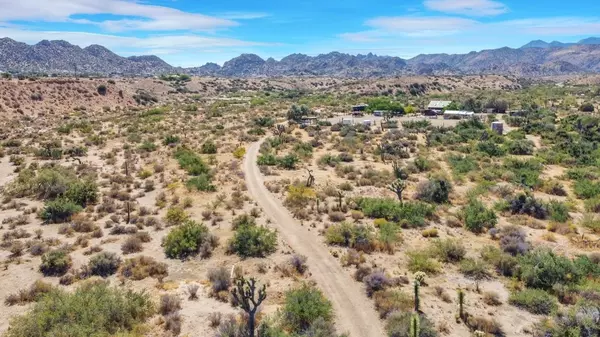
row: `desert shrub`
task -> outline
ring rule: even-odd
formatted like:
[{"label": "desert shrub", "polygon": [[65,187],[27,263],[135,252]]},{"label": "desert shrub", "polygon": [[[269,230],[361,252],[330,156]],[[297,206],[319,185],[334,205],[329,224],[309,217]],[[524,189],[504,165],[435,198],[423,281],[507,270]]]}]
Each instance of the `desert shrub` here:
[{"label": "desert shrub", "polygon": [[591,214],[584,214],[584,215],[580,222],[580,225],[590,230],[595,233],[600,233],[600,219],[598,216]]},{"label": "desert shrub", "polygon": [[325,239],[328,244],[332,245],[336,245],[353,248],[359,251],[368,252],[366,253],[373,251],[375,247],[375,238],[370,228],[362,225],[345,222],[332,225],[325,231]]},{"label": "desert shrub", "polygon": [[516,226],[506,226],[501,229],[500,234],[500,246],[504,252],[508,253],[514,256],[518,255],[522,255],[528,252],[530,244],[526,240],[526,233],[520,228]]},{"label": "desert shrub", "polygon": [[600,323],[597,318],[598,312],[598,300],[582,298],[576,305],[571,307],[567,312],[559,312],[552,320],[552,324],[541,324],[536,327],[540,330],[535,332],[541,336],[567,336],[590,337],[600,336]]},{"label": "desert shrub", "polygon": [[367,294],[370,298],[376,292],[384,290],[391,284],[389,279],[383,270],[378,269],[372,272],[368,275],[362,279],[365,285]]},{"label": "desert shrub", "polygon": [[416,194],[416,198],[423,201],[435,203],[447,203],[449,200],[449,196],[452,191],[452,184],[447,178],[443,177],[437,177],[429,179],[429,180],[418,185]]},{"label": "desert shrub", "polygon": [[528,287],[543,289],[551,289],[554,284],[576,284],[580,281],[582,276],[580,272],[569,258],[556,254],[549,249],[539,248],[525,255],[519,257],[520,267],[520,277]]},{"label": "desert shrub", "polygon": [[201,191],[206,192],[212,192],[216,191],[216,186],[212,184],[210,175],[205,174],[201,174],[191,178],[186,182],[186,187],[191,190]]},{"label": "desert shrub", "polygon": [[518,266],[519,262],[517,258],[511,255],[504,253],[497,248],[492,246],[485,246],[481,253],[481,256],[483,260],[493,265],[498,273],[504,276],[511,277],[517,274],[518,270]]},{"label": "desert shrub", "polygon": [[299,162],[299,158],[295,155],[293,154],[289,154],[282,157],[278,158],[277,157],[278,166],[281,166],[280,167],[288,170],[292,170],[296,168],[297,163]]},{"label": "desert shrub", "polygon": [[543,169],[542,164],[538,161],[534,159],[531,159],[523,161],[517,159],[509,158],[504,161],[504,168],[508,171],[512,173],[511,179],[514,183],[526,186],[532,188],[537,187],[540,183],[539,177]]},{"label": "desert shrub", "polygon": [[489,140],[487,141],[482,141],[477,144],[477,149],[478,151],[486,154],[491,157],[500,157],[504,155],[505,155],[505,150],[494,142]]},{"label": "desert shrub", "polygon": [[41,217],[42,219],[50,222],[59,223],[67,221],[71,218],[71,216],[82,211],[82,207],[77,204],[69,199],[60,198],[50,201],[46,201],[44,208],[41,213]]},{"label": "desert shrub", "polygon": [[515,197],[509,202],[512,214],[526,214],[531,216],[537,219],[546,219],[549,213],[546,205],[545,205],[536,199],[531,195],[527,194],[520,194]]},{"label": "desert shrub", "polygon": [[331,154],[325,154],[319,158],[317,162],[319,166],[326,166],[335,167],[341,161],[339,157]]},{"label": "desert shrub", "polygon": [[268,154],[262,154],[258,156],[257,160],[257,164],[261,166],[275,166],[278,164],[278,160],[276,156],[270,153],[266,153]]},{"label": "desert shrub", "polygon": [[391,314],[398,311],[402,312],[405,311],[409,311],[413,308],[414,304],[414,300],[410,296],[403,292],[396,290],[387,289],[389,290],[386,290],[375,292],[372,296],[374,300],[376,310],[377,310],[380,315],[380,318],[385,319]]},{"label": "desert shrub", "polygon": [[464,246],[458,240],[448,239],[443,240],[434,240],[432,247],[432,254],[442,261],[445,262],[458,262],[462,260],[466,254],[466,250]]},{"label": "desert shrub", "polygon": [[48,252],[42,256],[42,262],[39,269],[46,276],[60,276],[65,274],[71,266],[72,262],[71,258],[68,253],[62,250],[53,250]]},{"label": "desert shrub", "polygon": [[286,198],[284,202],[285,205],[292,208],[303,208],[307,206],[316,196],[315,191],[311,188],[305,186],[304,184],[300,185],[295,185],[293,184],[288,186]]},{"label": "desert shrub", "polygon": [[[385,324],[385,329],[388,337],[413,337],[410,331],[411,321],[413,313],[409,312],[395,312],[388,317]],[[426,318],[424,314],[419,314],[419,337],[436,337],[438,334],[433,324]]]},{"label": "desert shrub", "polygon": [[201,157],[197,155],[192,151],[186,148],[182,147],[175,152],[175,156],[181,168],[187,171],[190,175],[194,176],[198,176],[202,174],[210,174],[210,169],[207,164],[205,164]]},{"label": "desert shrub", "polygon": [[286,292],[285,297],[284,304],[282,312],[283,324],[289,330],[297,333],[305,331],[318,319],[322,319],[329,323],[333,318],[333,309],[331,304],[318,289],[305,284],[297,289]]},{"label": "desert shrub", "polygon": [[27,303],[34,302],[39,300],[45,295],[51,292],[55,289],[51,284],[39,280],[34,283],[27,289],[22,289],[17,293],[12,294],[8,295],[5,299],[5,305],[9,306],[18,305],[16,304],[22,305]]},{"label": "desert shrub", "polygon": [[115,253],[109,252],[102,252],[90,258],[88,265],[91,274],[103,277],[107,277],[116,273],[121,263],[121,259]]},{"label": "desert shrub", "polygon": [[476,280],[481,280],[489,278],[490,274],[488,270],[488,265],[480,260],[472,259],[468,258],[461,261],[460,270],[466,277]]},{"label": "desert shrub", "polygon": [[551,195],[562,196],[567,196],[567,193],[565,189],[563,184],[561,182],[554,180],[549,180],[551,181],[546,181],[543,183],[542,190],[543,192]]},{"label": "desert shrub", "polygon": [[106,85],[99,85],[97,88],[98,95],[99,94],[103,96],[106,95],[107,91],[107,89]]},{"label": "desert shrub", "polygon": [[420,271],[429,274],[435,274],[439,273],[440,269],[440,264],[435,260],[431,258],[427,252],[417,251],[407,253],[408,259],[408,267],[409,271],[415,273]]},{"label": "desert shrub", "polygon": [[122,244],[121,249],[124,254],[129,254],[139,252],[143,250],[143,246],[142,241],[140,238],[133,236],[127,238],[125,242]]},{"label": "desert shrub", "polygon": [[507,149],[510,154],[517,155],[532,155],[534,151],[534,144],[532,141],[528,140],[524,139],[526,140],[514,140],[510,141],[507,145]]},{"label": "desert shrub", "polygon": [[212,244],[213,241],[207,227],[192,220],[189,220],[175,228],[173,228],[165,238],[162,244],[165,253],[168,258],[177,258],[182,259],[200,252],[201,246],[206,243]]},{"label": "desert shrub", "polygon": [[233,156],[237,159],[242,159],[246,153],[246,149],[243,147],[237,147],[233,152]]},{"label": "desert shrub", "polygon": [[181,300],[177,295],[165,294],[161,296],[159,305],[158,310],[159,313],[165,316],[176,312],[181,310]]},{"label": "desert shrub", "polygon": [[157,145],[152,142],[148,141],[145,141],[138,147],[140,151],[151,152],[156,151],[157,147]]},{"label": "desert shrub", "polygon": [[579,110],[583,112],[594,112],[595,109],[593,104],[589,102],[585,102],[580,106]]},{"label": "desert shrub", "polygon": [[174,135],[168,135],[164,138],[163,143],[163,145],[167,146],[176,144],[180,142],[180,138],[178,136]]},{"label": "desert shrub", "polygon": [[484,229],[489,229],[495,227],[497,221],[497,217],[495,213],[492,209],[487,209],[484,204],[479,201],[475,199],[470,199],[469,204],[463,207],[461,215],[465,223],[465,227],[469,230],[475,233],[480,233],[484,231]]},{"label": "desert shrub", "polygon": [[93,282],[81,286],[74,292],[66,292],[59,290],[54,290],[42,298],[27,314],[14,318],[10,323],[10,328],[6,333],[6,337],[34,337],[57,336],[83,337],[94,336],[111,336],[131,333],[153,315],[154,308],[148,294],[116,288],[109,287],[108,283],[100,282]]},{"label": "desert shrub", "polygon": [[478,169],[479,167],[478,163],[474,158],[470,156],[455,155],[451,155],[447,157],[448,164],[449,163],[452,170],[455,175],[462,175]]},{"label": "desert shrub", "polygon": [[487,335],[498,336],[503,336],[505,335],[499,322],[492,318],[492,319],[486,317],[478,316],[468,316],[466,323],[469,328],[473,331],[479,331],[483,332]]},{"label": "desert shrub", "polygon": [[168,226],[178,225],[182,224],[188,220],[189,216],[182,207],[172,207],[167,210],[167,212],[165,216],[165,222],[166,222]]},{"label": "desert shrub", "polygon": [[575,195],[581,199],[591,199],[595,198],[600,197],[600,182],[595,182],[591,180],[587,179],[581,179],[574,182],[573,186]]},{"label": "desert shrub", "polygon": [[125,260],[121,267],[120,272],[121,275],[127,278],[130,278],[134,280],[141,280],[147,277],[151,277],[159,279],[162,279],[168,275],[167,265],[165,263],[157,262],[154,258],[145,256],[139,256],[134,258]]},{"label": "desert shrub", "polygon": [[98,186],[94,181],[90,180],[81,180],[70,184],[64,195],[65,198],[83,207],[87,206],[86,205],[95,203],[98,199]]},{"label": "desert shrub", "polygon": [[567,205],[561,202],[555,200],[551,200],[547,205],[548,212],[551,220],[561,223],[565,223],[570,219],[569,210]]},{"label": "desert shrub", "polygon": [[217,294],[223,291],[228,291],[231,286],[231,279],[229,270],[223,267],[220,267],[209,270],[208,274],[208,278],[211,283],[211,289],[213,294]]},{"label": "desert shrub", "polygon": [[558,306],[555,298],[553,297],[545,291],[540,289],[526,289],[513,293],[509,298],[509,303],[535,314],[548,315],[556,310]]},{"label": "desert shrub", "polygon": [[242,257],[265,257],[275,252],[277,248],[277,233],[265,227],[253,225],[242,225],[237,228],[235,232],[234,237],[230,240],[228,249],[230,253],[234,253]]},{"label": "desert shrub", "polygon": [[483,300],[487,305],[496,306],[501,305],[502,303],[500,296],[497,292],[489,291],[487,291],[483,293]]},{"label": "desert shrub", "polygon": [[368,217],[378,219],[384,219],[395,222],[398,222],[407,227],[420,227],[426,225],[426,219],[430,218],[434,215],[435,207],[426,203],[416,202],[408,202],[400,203],[394,199],[368,198],[360,198],[355,200],[358,208]]},{"label": "desert shrub", "polygon": [[202,144],[201,149],[201,153],[204,154],[216,154],[217,152],[217,147],[215,143],[211,140],[208,140]]}]

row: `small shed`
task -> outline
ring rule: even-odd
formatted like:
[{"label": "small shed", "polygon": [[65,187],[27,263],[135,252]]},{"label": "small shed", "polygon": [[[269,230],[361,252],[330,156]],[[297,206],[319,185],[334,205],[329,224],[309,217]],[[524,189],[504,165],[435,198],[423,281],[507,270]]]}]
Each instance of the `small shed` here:
[{"label": "small shed", "polygon": [[351,118],[343,118],[342,121],[342,125],[353,125],[353,119]]},{"label": "small shed", "polygon": [[446,110],[443,115],[445,120],[446,119],[462,119],[473,118],[475,114],[471,111],[450,110]]},{"label": "small shed", "polygon": [[451,101],[431,101],[427,107],[427,110],[434,111],[438,113],[440,113],[448,106],[453,102]]},{"label": "small shed", "polygon": [[314,116],[302,116],[301,119],[301,125],[303,126],[316,125],[318,121],[318,117]]}]

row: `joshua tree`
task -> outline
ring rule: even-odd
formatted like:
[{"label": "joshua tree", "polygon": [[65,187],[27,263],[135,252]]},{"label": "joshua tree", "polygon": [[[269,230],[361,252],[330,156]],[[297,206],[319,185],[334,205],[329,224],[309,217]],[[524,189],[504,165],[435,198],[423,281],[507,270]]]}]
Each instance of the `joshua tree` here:
[{"label": "joshua tree", "polygon": [[400,202],[402,203],[402,194],[406,187],[406,182],[401,179],[397,179],[388,186],[387,187],[388,189],[396,194]]},{"label": "joshua tree", "polygon": [[420,282],[417,280],[415,280],[414,283],[414,308],[415,312],[419,312],[420,303],[419,290],[420,286]]},{"label": "joshua tree", "polygon": [[131,215],[131,205],[130,201],[126,201],[125,203],[127,215],[126,222],[128,224],[130,223]]},{"label": "joshua tree", "polygon": [[232,292],[232,295],[237,305],[248,314],[248,337],[254,337],[255,335],[256,313],[259,307],[266,298],[267,296],[266,291],[266,287],[264,284],[261,288],[257,290],[256,280],[253,277],[247,280],[242,276],[235,281],[235,286]]},{"label": "joshua tree", "polygon": [[400,161],[394,161],[392,164],[394,175],[397,179],[401,179],[405,180],[408,178],[408,174],[401,166],[399,162]]},{"label": "joshua tree", "polygon": [[[380,153],[380,155],[382,163],[385,163],[385,150],[384,145],[382,140],[377,146]],[[383,129],[383,126],[382,127]]]},{"label": "joshua tree", "polygon": [[464,322],[465,318],[464,307],[465,296],[465,292],[460,287],[457,292],[458,292],[459,310],[459,316]]},{"label": "joshua tree", "polygon": [[314,184],[315,180],[315,179],[312,173],[312,170],[308,169],[307,168],[308,173],[308,177],[306,185],[306,187],[310,187],[309,188]]},{"label": "joshua tree", "polygon": [[338,198],[338,207],[341,212],[343,199],[344,196],[342,192],[338,190],[337,192]]},{"label": "joshua tree", "polygon": [[419,337],[420,331],[420,322],[419,315],[420,314],[416,313],[412,315],[410,325],[410,336],[413,337]]}]

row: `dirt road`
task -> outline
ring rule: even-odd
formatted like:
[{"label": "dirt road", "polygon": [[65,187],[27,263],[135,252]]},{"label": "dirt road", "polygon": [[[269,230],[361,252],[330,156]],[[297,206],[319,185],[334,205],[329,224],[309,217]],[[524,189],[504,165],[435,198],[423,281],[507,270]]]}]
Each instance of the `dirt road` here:
[{"label": "dirt road", "polygon": [[247,152],[244,162],[244,169],[247,186],[250,194],[262,208],[267,217],[273,220],[273,226],[296,253],[306,256],[310,273],[320,288],[332,303],[337,317],[336,324],[340,332],[348,332],[353,337],[381,337],[385,335],[382,327],[382,323],[373,307],[373,303],[367,297],[364,289],[343,270],[339,263],[329,252],[325,245],[314,238],[312,234],[296,220],[290,214],[279,199],[270,193],[264,185],[264,179],[257,166],[256,161],[261,142],[256,142],[251,145]]}]

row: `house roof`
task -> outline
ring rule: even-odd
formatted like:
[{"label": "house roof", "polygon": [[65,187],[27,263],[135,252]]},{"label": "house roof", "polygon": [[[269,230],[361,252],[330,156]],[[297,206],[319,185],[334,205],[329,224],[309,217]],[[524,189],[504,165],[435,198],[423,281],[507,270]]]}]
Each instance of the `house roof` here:
[{"label": "house roof", "polygon": [[437,108],[438,109],[442,109],[446,107],[452,103],[452,101],[431,101],[428,106],[429,109],[433,109]]},{"label": "house roof", "polygon": [[444,115],[474,115],[474,112],[470,111],[466,111],[450,110],[446,110],[444,113]]}]

